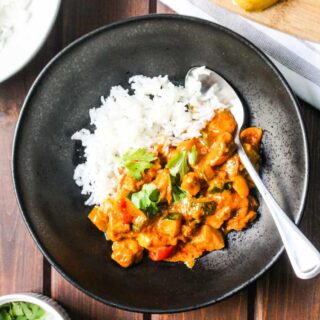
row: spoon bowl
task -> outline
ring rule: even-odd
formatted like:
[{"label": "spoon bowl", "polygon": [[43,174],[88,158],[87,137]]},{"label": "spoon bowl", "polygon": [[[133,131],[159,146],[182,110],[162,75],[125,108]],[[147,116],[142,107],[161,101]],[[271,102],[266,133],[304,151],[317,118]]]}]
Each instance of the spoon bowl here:
[{"label": "spoon bowl", "polygon": [[218,97],[220,101],[226,105],[230,105],[232,108],[230,109],[237,123],[237,129],[238,131],[236,137],[244,125],[246,117],[246,113],[243,105],[238,95],[228,82],[221,76],[217,73],[207,68],[203,67],[192,67],[187,73],[185,80],[186,87],[190,81],[200,81],[201,85],[200,92],[205,96],[211,88],[216,87],[215,93]]}]

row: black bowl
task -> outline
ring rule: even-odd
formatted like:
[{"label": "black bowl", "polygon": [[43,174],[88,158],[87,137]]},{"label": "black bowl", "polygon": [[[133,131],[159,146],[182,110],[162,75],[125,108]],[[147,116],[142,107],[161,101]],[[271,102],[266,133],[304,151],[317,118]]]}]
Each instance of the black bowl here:
[{"label": "black bowl", "polygon": [[297,103],[289,87],[269,60],[253,45],[233,32],[212,23],[187,17],[170,15],[155,15],[132,19],[101,28],[81,38],[66,48],[47,65],[33,85],[25,101],[18,124],[14,143],[13,174],[18,199],[24,219],[34,239],[47,259],[66,279],[89,295],[107,304],[133,311],[162,313],[182,311],[202,307],[227,297],[253,281],[275,262],[283,248],[279,235],[265,205],[261,202],[259,219],[246,231],[229,234],[226,249],[211,253],[199,259],[193,269],[189,269],[182,264],[154,263],[146,258],[141,263],[124,270],[110,259],[110,243],[106,242],[103,235],[86,219],[90,208],[84,206],[84,200],[73,180],[73,171],[78,161],[75,142],[70,140],[72,133],[89,124],[88,108],[100,106],[100,95],[108,95],[111,86],[119,84],[126,86],[129,75],[140,74],[151,76],[168,74],[171,80],[182,83],[189,67],[205,65],[221,74],[236,88],[250,110],[252,124],[264,128],[263,151],[266,159],[262,171],[263,180],[282,207],[297,223],[300,219],[305,199],[308,176],[308,162],[306,138]]}]

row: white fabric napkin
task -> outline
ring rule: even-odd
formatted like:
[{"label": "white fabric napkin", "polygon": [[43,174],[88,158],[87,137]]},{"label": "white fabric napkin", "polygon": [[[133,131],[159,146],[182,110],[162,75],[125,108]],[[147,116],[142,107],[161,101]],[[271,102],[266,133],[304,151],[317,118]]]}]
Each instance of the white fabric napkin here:
[{"label": "white fabric napkin", "polygon": [[180,14],[192,16],[208,20],[224,26],[240,34],[249,40],[262,50],[273,62],[278,68],[298,96],[315,107],[320,110],[320,44],[308,41],[301,40],[295,37],[259,24],[228,11],[214,4],[208,0],[160,0],[166,5],[176,12]]}]

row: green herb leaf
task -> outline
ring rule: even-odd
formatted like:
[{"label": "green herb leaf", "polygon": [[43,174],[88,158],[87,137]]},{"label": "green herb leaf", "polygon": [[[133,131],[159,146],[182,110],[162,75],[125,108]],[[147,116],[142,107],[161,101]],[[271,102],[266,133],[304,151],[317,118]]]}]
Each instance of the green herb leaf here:
[{"label": "green herb leaf", "polygon": [[22,308],[21,304],[17,302],[13,302],[12,305],[12,313],[16,316],[21,316],[25,315],[22,309]]},{"label": "green herb leaf", "polygon": [[9,310],[3,310],[5,309],[1,310],[0,311],[0,320],[13,320],[13,319],[9,313]]},{"label": "green herb leaf", "polygon": [[123,163],[124,165],[127,169],[130,175],[134,177],[136,180],[140,180],[144,171],[152,167],[152,161],[156,160],[157,158],[152,152],[148,152],[145,148],[140,148],[136,150],[130,150],[123,155]]},{"label": "green herb leaf", "polygon": [[158,190],[154,184],[150,183],[151,184],[144,184],[142,189],[138,192],[132,194],[131,196],[131,200],[136,207],[146,213],[149,218],[152,218],[156,216],[156,215],[159,211],[159,209],[157,205],[159,201],[160,195],[159,191]]},{"label": "green herb leaf", "polygon": [[183,176],[189,172],[189,168],[188,163],[192,166],[196,164],[198,153],[196,148],[194,144],[191,150],[192,151],[183,151],[175,154],[168,162],[166,166],[170,170],[170,174],[175,177],[179,174],[180,178],[181,180]]},{"label": "green herb leaf", "polygon": [[144,225],[146,221],[146,217],[138,216],[134,221],[131,226],[132,230],[132,231],[137,232],[139,232],[142,228]]},{"label": "green herb leaf", "polygon": [[32,313],[31,307],[29,310],[29,305],[23,303],[23,304],[20,305],[23,311],[23,313],[27,318],[28,319],[34,319],[34,317],[35,313],[33,311]]},{"label": "green herb leaf", "polygon": [[188,161],[191,166],[194,166],[195,165],[197,161],[198,153],[195,145],[193,145],[191,151],[188,152]]},{"label": "green herb leaf", "polygon": [[180,176],[181,179],[187,172],[188,174],[189,168],[187,162],[187,152],[185,151],[181,151],[183,152],[176,153],[168,162],[166,166],[166,168],[169,168],[170,172],[171,175],[175,177],[178,173]]},{"label": "green herb leaf", "polygon": [[45,311],[40,307],[39,306],[32,303],[22,302],[13,302],[0,306],[0,320],[45,320],[47,319],[47,315]]},{"label": "green herb leaf", "polygon": [[179,187],[175,185],[173,185],[172,188],[172,194],[174,202],[175,203],[179,202],[187,198],[187,192],[183,190]]},{"label": "green herb leaf", "polygon": [[164,219],[173,220],[178,220],[181,216],[181,214],[177,212],[172,212],[174,213],[168,213],[170,214],[166,215]]},{"label": "green herb leaf", "polygon": [[221,187],[223,188],[216,186],[212,187],[209,191],[211,193],[219,193],[224,191],[225,190],[230,190],[232,186],[232,183],[231,182],[227,182]]},{"label": "green herb leaf", "polygon": [[201,136],[200,139],[205,146],[209,147],[208,134],[205,132],[201,132]]},{"label": "green herb leaf", "polygon": [[203,203],[204,216],[205,215],[209,215],[213,214],[216,207],[216,206],[215,202],[207,202]]}]

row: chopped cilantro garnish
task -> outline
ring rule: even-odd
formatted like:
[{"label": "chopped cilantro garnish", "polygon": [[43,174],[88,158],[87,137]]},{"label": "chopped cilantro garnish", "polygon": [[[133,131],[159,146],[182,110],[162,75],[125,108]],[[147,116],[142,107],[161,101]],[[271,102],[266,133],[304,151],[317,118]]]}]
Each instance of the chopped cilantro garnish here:
[{"label": "chopped cilantro garnish", "polygon": [[40,307],[39,306],[32,303],[22,302],[11,302],[13,303],[8,303],[0,306],[0,320],[45,320],[49,317],[47,317],[47,313]]},{"label": "chopped cilantro garnish", "polygon": [[133,193],[131,196],[131,200],[136,207],[146,213],[149,218],[152,218],[156,216],[156,215],[159,211],[159,209],[157,205],[159,201],[160,194],[158,190],[154,184],[150,183],[151,184],[144,184],[142,188],[139,192]]},{"label": "chopped cilantro garnish", "polygon": [[203,203],[203,207],[204,215],[209,215],[213,214],[216,207],[216,206],[215,202],[205,202],[207,203]]},{"label": "chopped cilantro garnish", "polygon": [[170,213],[164,217],[164,219],[173,220],[178,220],[181,216],[181,214],[177,212],[173,212],[171,213]]},{"label": "chopped cilantro garnish", "polygon": [[175,177],[179,174],[180,178],[181,179],[185,174],[189,172],[189,165],[193,166],[194,165],[196,164],[197,158],[197,151],[195,145],[194,145],[191,150],[192,151],[184,151],[176,153],[168,162],[166,166],[170,170],[170,174]]},{"label": "chopped cilantro garnish", "polygon": [[174,203],[180,202],[181,201],[187,198],[187,192],[183,190],[179,187],[175,185],[173,185],[172,188],[172,192]]},{"label": "chopped cilantro garnish", "polygon": [[152,161],[156,160],[157,158],[152,152],[148,152],[145,148],[140,148],[136,150],[130,150],[123,155],[123,163],[124,165],[127,169],[130,175],[134,177],[136,180],[140,180],[144,171],[152,167]]},{"label": "chopped cilantro garnish", "polygon": [[181,179],[189,170],[189,168],[187,162],[187,152],[185,151],[181,151],[183,152],[176,153],[168,162],[166,166],[166,168],[169,168],[171,176],[177,176],[177,174],[179,174]]},{"label": "chopped cilantro garnish", "polygon": [[226,182],[222,187],[214,186],[208,191],[211,193],[219,193],[224,191],[225,190],[230,190],[232,186],[231,182]]},{"label": "chopped cilantro garnish", "polygon": [[191,166],[194,166],[195,165],[197,161],[198,153],[195,145],[193,145],[191,151],[188,152],[188,161]]}]

